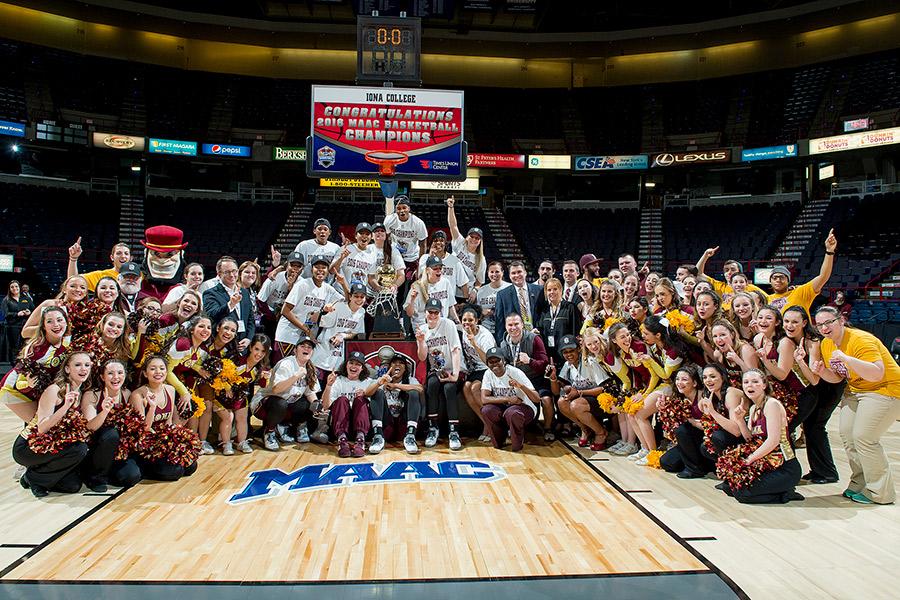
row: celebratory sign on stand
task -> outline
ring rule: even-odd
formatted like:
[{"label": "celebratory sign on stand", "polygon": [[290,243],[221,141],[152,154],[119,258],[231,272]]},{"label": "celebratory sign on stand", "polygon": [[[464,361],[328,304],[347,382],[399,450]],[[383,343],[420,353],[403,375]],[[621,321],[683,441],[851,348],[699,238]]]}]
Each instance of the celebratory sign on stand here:
[{"label": "celebratory sign on stand", "polygon": [[342,177],[414,180],[443,180],[462,181],[466,179],[466,145],[463,139],[463,91],[411,89],[384,87],[354,87],[313,85],[311,135],[307,142],[307,172],[310,177]]}]

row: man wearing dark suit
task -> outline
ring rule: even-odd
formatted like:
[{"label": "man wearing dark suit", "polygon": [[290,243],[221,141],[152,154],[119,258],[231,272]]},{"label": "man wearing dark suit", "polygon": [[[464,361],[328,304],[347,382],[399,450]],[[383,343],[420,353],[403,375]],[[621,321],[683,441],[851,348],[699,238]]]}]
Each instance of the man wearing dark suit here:
[{"label": "man wearing dark suit", "polygon": [[[494,312],[495,330],[495,337],[499,345],[506,335],[505,326],[506,316],[511,313],[522,314],[526,330],[531,329],[541,311],[544,302],[543,297],[543,290],[541,286],[526,282],[526,267],[521,261],[512,261],[509,267],[509,276],[512,284],[497,293]],[[523,312],[519,302],[523,296],[528,304],[526,313]]]},{"label": "man wearing dark suit", "polygon": [[228,316],[232,317],[238,324],[238,330],[236,338],[240,352],[244,353],[249,346],[250,341],[255,334],[255,328],[250,291],[237,285],[238,273],[238,266],[236,260],[226,256],[219,259],[216,266],[217,276],[221,282],[203,293],[203,308],[211,319],[214,330],[219,321]]}]

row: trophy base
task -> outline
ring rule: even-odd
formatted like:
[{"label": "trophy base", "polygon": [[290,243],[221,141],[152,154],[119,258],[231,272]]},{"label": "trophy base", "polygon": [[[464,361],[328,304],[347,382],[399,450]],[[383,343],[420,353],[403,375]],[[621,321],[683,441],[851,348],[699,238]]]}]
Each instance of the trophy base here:
[{"label": "trophy base", "polygon": [[406,337],[401,324],[395,316],[387,314],[376,314],[374,321],[372,330],[367,339],[371,340],[386,341],[404,341]]}]

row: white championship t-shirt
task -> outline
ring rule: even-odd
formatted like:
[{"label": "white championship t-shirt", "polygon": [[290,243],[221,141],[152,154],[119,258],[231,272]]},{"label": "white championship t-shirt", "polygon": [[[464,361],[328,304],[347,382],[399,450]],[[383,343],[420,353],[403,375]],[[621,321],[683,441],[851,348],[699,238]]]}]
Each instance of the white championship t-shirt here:
[{"label": "white championship t-shirt", "polygon": [[483,257],[479,265],[476,266],[476,254],[468,251],[465,238],[461,236],[452,240],[451,246],[453,254],[458,260],[462,267],[466,276],[470,289],[477,283],[480,285],[486,283],[486,262]]},{"label": "white championship t-shirt", "polygon": [[312,358],[313,363],[319,368],[328,371],[337,369],[343,361],[345,342],[341,341],[336,347],[331,344],[331,339],[337,334],[349,333],[360,334],[365,334],[365,309],[361,307],[353,313],[347,302],[340,302],[335,306],[335,310],[323,316],[319,323],[321,329]]},{"label": "white championship t-shirt", "polygon": [[[487,365],[482,361],[477,351],[473,348],[465,331],[462,331],[462,343],[463,355],[469,372],[474,372],[487,369]],[[493,334],[484,327],[479,324],[478,331],[475,336],[475,342],[481,350],[485,353],[496,346],[496,341]]]},{"label": "white championship t-shirt", "polygon": [[[469,282],[462,266],[459,261],[454,255],[447,253],[442,260],[443,264],[442,269],[442,279],[446,279],[452,283],[455,289],[454,293],[457,297],[462,295],[461,287]],[[423,255],[419,260],[419,274],[423,273],[426,268],[426,263],[429,255]]]},{"label": "white championship t-shirt", "polygon": [[[496,303],[496,296],[498,292],[511,285],[509,282],[501,281],[501,286],[495,289],[489,284],[481,286],[478,290],[476,297],[476,302],[481,308],[483,313],[488,310],[494,310]],[[495,331],[495,324],[493,315],[483,317],[482,325],[492,333]]]},{"label": "white championship t-shirt", "polygon": [[534,386],[524,373],[516,367],[510,365],[506,365],[504,375],[500,378],[489,369],[485,374],[482,383],[481,389],[490,391],[492,396],[497,397],[508,397],[517,396],[522,400],[522,404],[531,408],[535,415],[537,415],[537,410],[535,405],[527,395],[520,389],[513,388],[509,383],[511,379],[516,380],[519,384],[532,390],[535,390]]},{"label": "white championship t-shirt", "polygon": [[423,299],[422,291],[417,283],[412,286],[410,292],[404,304],[404,309],[409,305],[412,288],[418,292],[413,306],[414,312],[411,321],[414,328],[417,328],[425,323],[425,302],[429,299],[436,299],[440,301],[442,305],[441,317],[449,317],[449,310],[455,303],[455,288],[453,284],[442,276],[439,282],[428,286],[428,299]]},{"label": "white championship t-shirt", "polygon": [[460,370],[462,370],[463,361],[458,330],[453,322],[446,318],[442,317],[434,328],[430,328],[425,324],[425,342],[428,352],[427,358],[430,372],[439,372],[444,371],[449,374],[453,372],[452,351],[457,348],[460,352]]},{"label": "white championship t-shirt", "polygon": [[[321,286],[317,287],[312,279],[298,279],[286,298],[284,302],[293,305],[292,313],[296,315],[300,321],[311,325],[310,313],[320,312],[326,304],[334,304],[345,299],[331,286],[323,283]],[[274,341],[291,344],[295,344],[299,338],[300,330],[283,316],[279,319]]]},{"label": "white championship t-shirt", "polygon": [[333,261],[336,255],[341,251],[341,247],[337,244],[331,241],[326,241],[325,245],[320,245],[314,237],[300,242],[295,248],[295,252],[301,253],[305,260],[305,264],[304,269],[301,275],[306,278],[311,277],[312,257],[319,255],[324,255],[327,259],[330,265]]},{"label": "white championship t-shirt", "polygon": [[417,216],[410,214],[406,222],[401,221],[395,212],[385,218],[384,225],[391,236],[392,242],[397,248],[405,262],[415,262],[419,257],[419,242],[427,239],[427,228],[424,222]]}]

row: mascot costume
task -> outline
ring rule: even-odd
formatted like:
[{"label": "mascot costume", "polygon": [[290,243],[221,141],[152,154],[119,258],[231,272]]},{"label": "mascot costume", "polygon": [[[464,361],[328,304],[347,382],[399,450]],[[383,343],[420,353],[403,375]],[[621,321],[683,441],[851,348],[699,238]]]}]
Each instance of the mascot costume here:
[{"label": "mascot costume", "polygon": [[146,249],[141,267],[142,279],[140,297],[152,296],[162,302],[170,290],[181,283],[185,264],[182,250],[189,244],[183,242],[183,232],[178,228],[166,225],[151,226],[145,230],[145,240],[140,242]]}]

